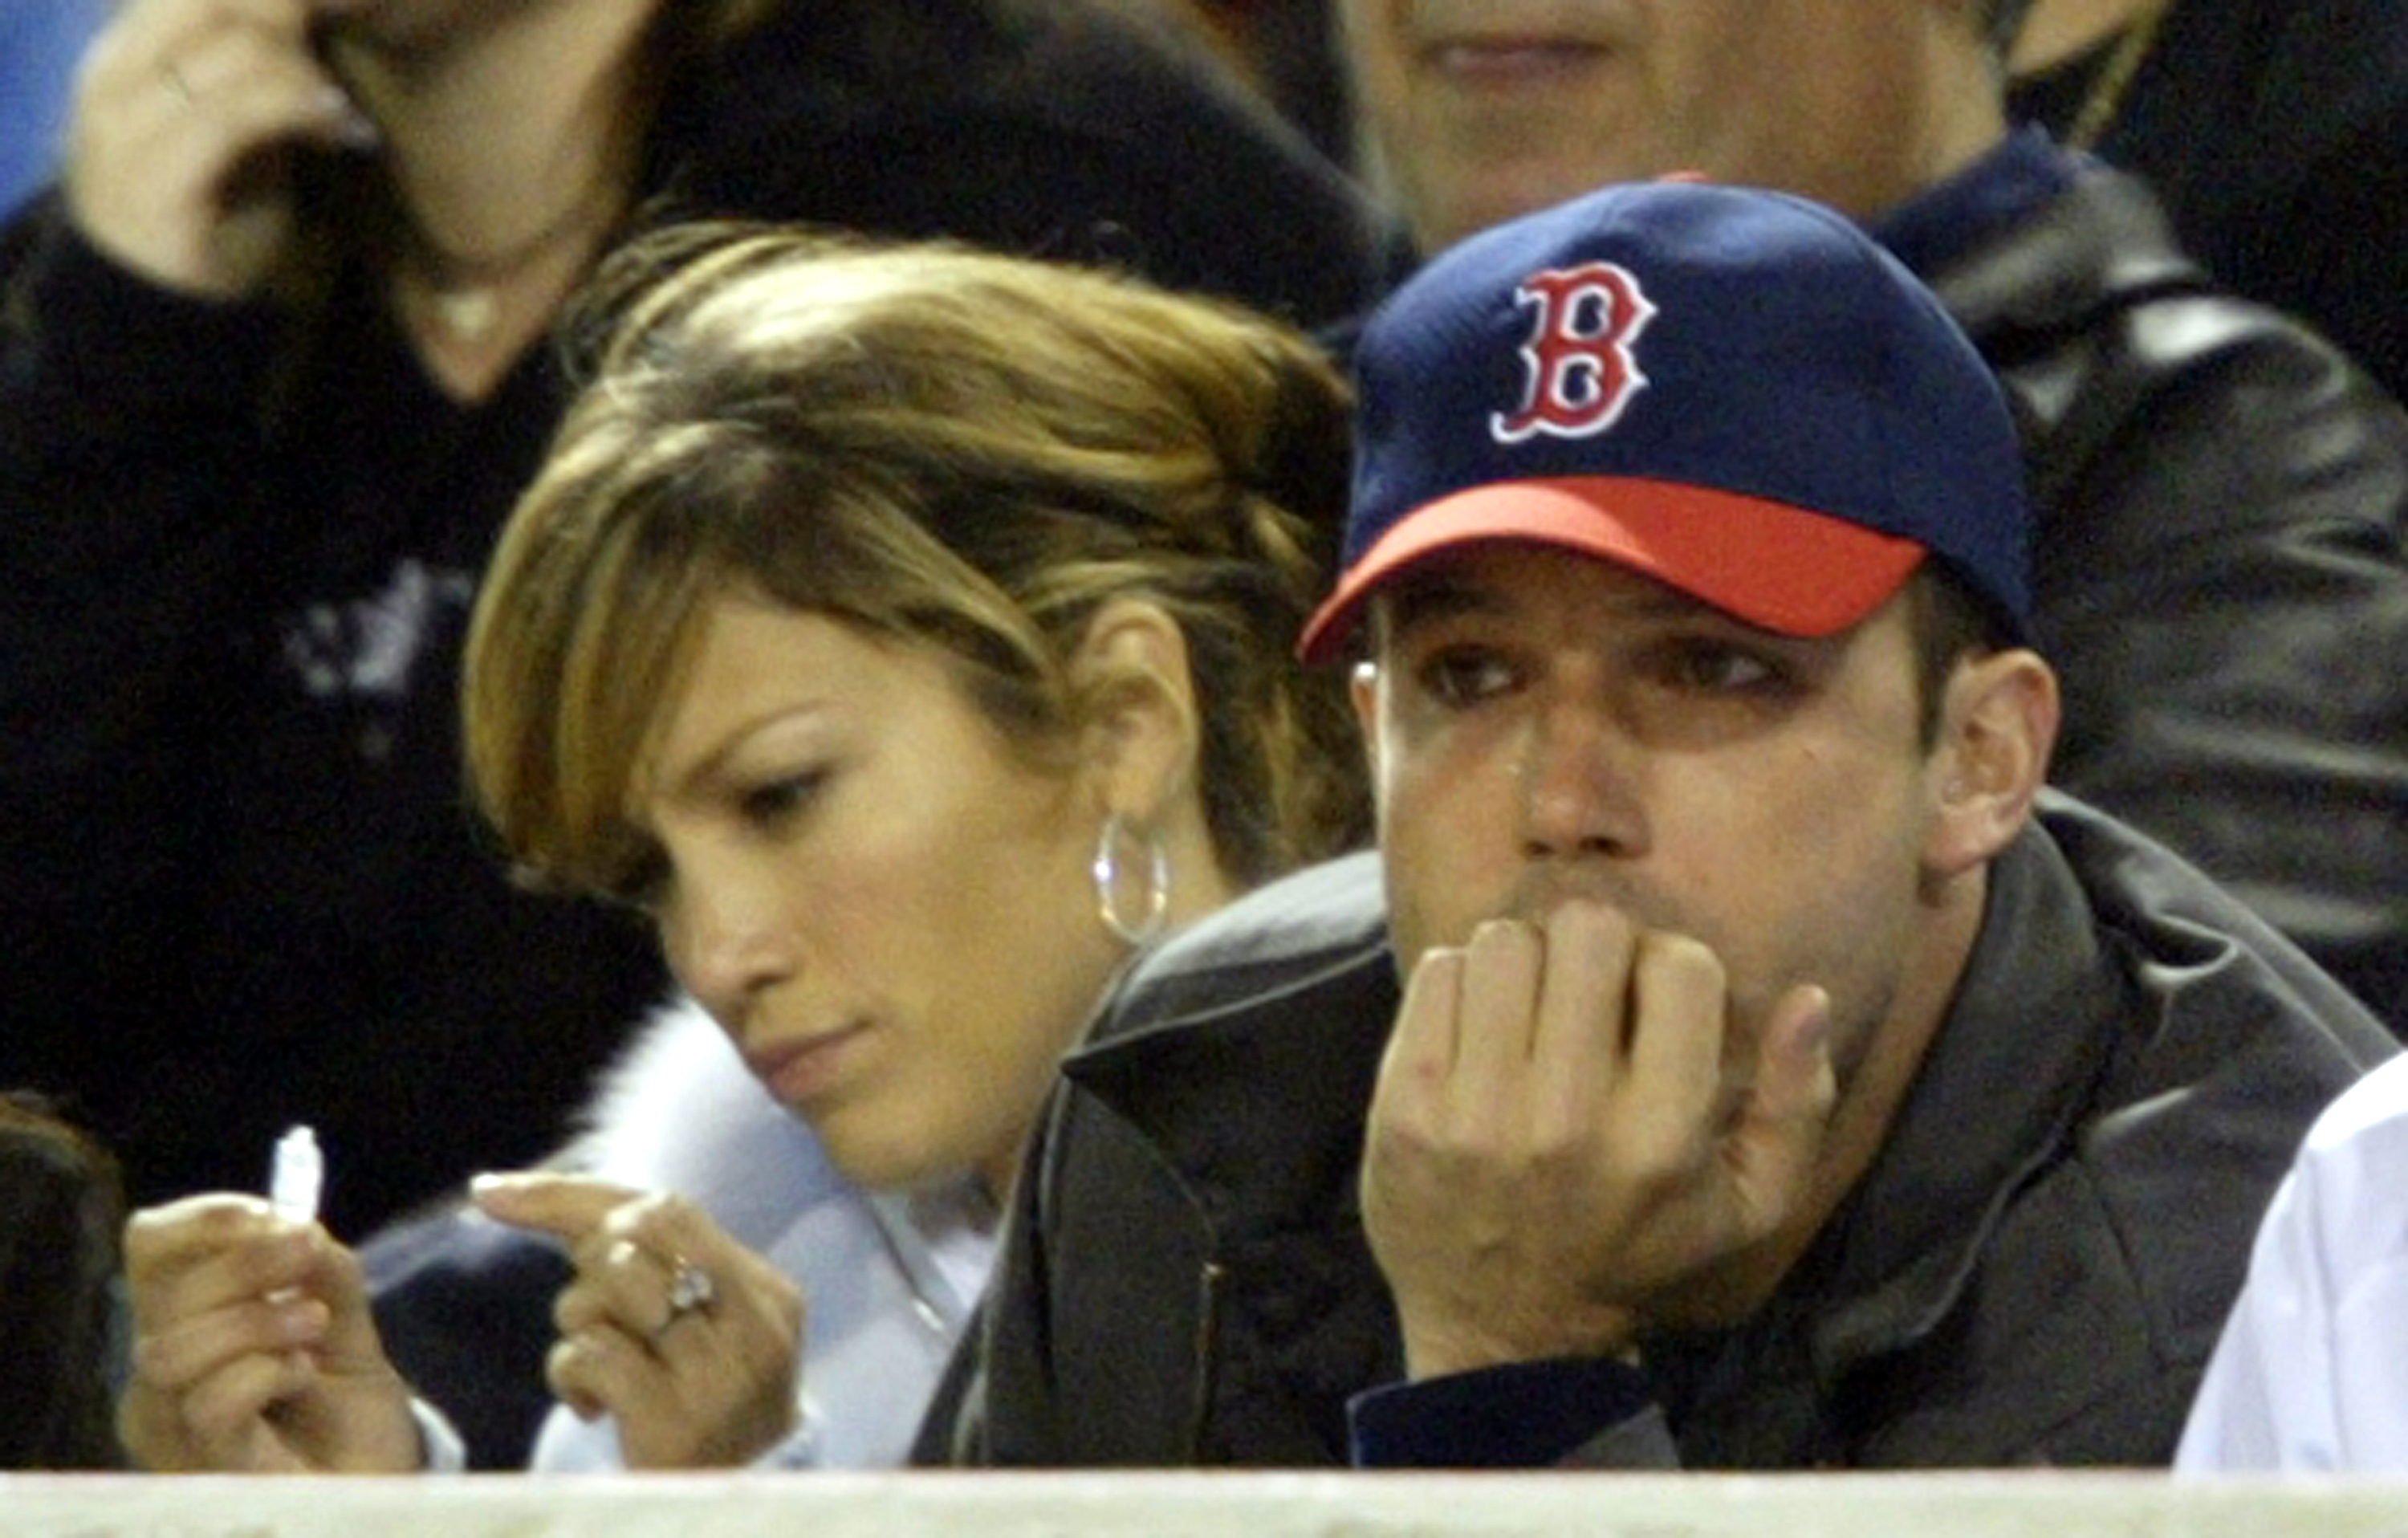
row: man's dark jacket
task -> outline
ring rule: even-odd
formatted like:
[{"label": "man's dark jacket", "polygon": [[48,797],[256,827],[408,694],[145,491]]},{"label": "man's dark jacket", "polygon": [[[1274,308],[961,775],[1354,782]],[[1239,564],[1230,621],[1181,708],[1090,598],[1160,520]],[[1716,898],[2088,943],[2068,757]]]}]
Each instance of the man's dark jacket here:
[{"label": "man's dark jacket", "polygon": [[[1995,863],[1984,927],[1959,991],[1877,1160],[1766,1308],[1743,1328],[1645,1340],[1650,1410],[1637,1437],[1610,1423],[1571,1427],[1564,1444],[1700,1466],[1767,1468],[2163,1462],[2243,1270],[2257,1217],[2315,1111],[2394,1045],[2377,1023],[2286,941],[2165,849],[2070,799],[2048,796],[2042,820]],[[923,1431],[922,1458],[1002,1464],[1327,1464],[1347,1459],[1349,1398],[1397,1378],[1399,1358],[1387,1295],[1361,1237],[1355,1184],[1367,1102],[1398,994],[1375,862],[1360,855],[1283,881],[1207,921],[1142,964],[1116,989],[1039,1131],[981,1330]]]}]

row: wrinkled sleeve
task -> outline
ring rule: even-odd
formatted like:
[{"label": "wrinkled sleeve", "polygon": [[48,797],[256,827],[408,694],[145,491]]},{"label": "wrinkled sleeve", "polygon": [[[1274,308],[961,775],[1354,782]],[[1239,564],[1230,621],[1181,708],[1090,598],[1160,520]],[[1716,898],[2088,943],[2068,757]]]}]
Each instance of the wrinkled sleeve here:
[{"label": "wrinkled sleeve", "polygon": [[1386,1386],[1358,1395],[1349,1403],[1353,1462],[1360,1468],[1672,1468],[1678,1456],[1641,1369],[1609,1358],[1554,1358]]}]

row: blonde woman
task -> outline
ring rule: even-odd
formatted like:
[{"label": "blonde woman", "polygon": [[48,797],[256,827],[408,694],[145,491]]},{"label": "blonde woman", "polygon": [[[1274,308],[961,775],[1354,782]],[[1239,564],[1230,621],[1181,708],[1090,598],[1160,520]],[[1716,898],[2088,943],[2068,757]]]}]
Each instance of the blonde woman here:
[{"label": "blonde woman", "polygon": [[[520,869],[563,889],[610,895],[652,918],[674,971],[716,1031],[673,1011],[571,1169],[482,1182],[485,1213],[563,1241],[573,1262],[545,1375],[561,1402],[538,1445],[538,1467],[896,1462],[991,1255],[993,1215],[1059,1056],[1131,948],[1365,832],[1359,770],[1337,686],[1294,667],[1287,647],[1329,571],[1344,494],[1347,391],[1308,338],[1247,312],[1098,274],[938,247],[868,248],[789,233],[714,231],[647,249],[594,378],[504,536],[467,643],[466,749],[478,798]],[[129,1230],[138,1373],[121,1417],[136,1457],[167,1468],[411,1468],[434,1446],[378,1340],[355,1257],[249,1198],[211,1196],[143,1214]],[[673,1166],[684,1188],[647,1192],[642,1176]]]}]

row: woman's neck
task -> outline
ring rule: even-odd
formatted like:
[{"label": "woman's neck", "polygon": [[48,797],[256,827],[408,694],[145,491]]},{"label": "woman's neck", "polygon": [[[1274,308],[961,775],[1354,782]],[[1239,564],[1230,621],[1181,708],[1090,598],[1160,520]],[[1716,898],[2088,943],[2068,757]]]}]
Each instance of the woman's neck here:
[{"label": "woman's neck", "polygon": [[491,393],[580,280],[632,198],[647,111],[637,50],[662,0],[518,0],[487,7],[419,37],[339,28],[328,40],[333,67],[380,130],[388,181],[404,231],[394,251],[390,282],[394,304],[431,371],[455,395],[473,400]]}]

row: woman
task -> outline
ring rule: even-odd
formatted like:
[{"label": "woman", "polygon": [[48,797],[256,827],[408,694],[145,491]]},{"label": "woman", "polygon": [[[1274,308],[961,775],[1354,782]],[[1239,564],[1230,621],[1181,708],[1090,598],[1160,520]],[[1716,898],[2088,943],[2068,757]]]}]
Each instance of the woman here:
[{"label": "woman", "polygon": [[649,941],[593,904],[540,903],[509,887],[461,816],[454,705],[466,614],[494,535],[557,425],[567,395],[545,339],[563,301],[625,231],[668,211],[813,223],[1125,265],[1171,286],[1228,294],[1313,323],[1353,310],[1369,264],[1360,205],[1335,175],[1130,23],[1070,0],[127,0],[88,56],[63,184],[0,234],[0,795],[45,812],[0,830],[1,1044],[0,1077],[69,1098],[123,1159],[137,1201],[248,1182],[284,1126],[310,1122],[346,1174],[326,1194],[337,1231],[360,1235],[482,1166],[539,1157],[664,980]]},{"label": "woman", "polygon": [[[707,1082],[729,1061],[720,1039],[681,1035],[632,1090],[687,1084],[633,1136],[688,1136],[728,1149],[677,1199],[560,1172],[481,1184],[486,1212],[566,1240],[577,1274],[559,1301],[547,1376],[570,1416],[611,1418],[617,1445],[586,1444],[556,1412],[537,1466],[898,1460],[961,1316],[931,1300],[930,1278],[973,1295],[993,1244],[989,1225],[1057,1059],[1127,950],[1271,875],[1360,839],[1364,800],[1342,698],[1288,661],[1288,644],[1326,578],[1344,491],[1346,390],[1311,341],[1279,323],[1118,278],[939,247],[874,248],[762,232],[638,248],[632,271],[667,262],[666,278],[635,285],[591,381],[502,539],[467,645],[466,747],[476,794],[517,866],[554,886],[610,896],[651,915],[677,976],[839,1177],[763,1208],[761,1183],[810,1168],[777,1139],[731,1129],[760,1100]],[[402,1385],[379,1344],[355,1258],[252,1200],[221,1196],[147,1212],[128,1230],[138,1371],[121,1420],[136,1456],[161,1468],[408,1468],[421,1461]],[[796,1401],[797,1330],[807,1344],[806,1412]]]}]

